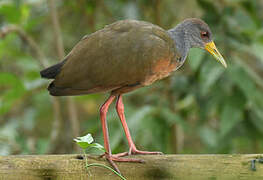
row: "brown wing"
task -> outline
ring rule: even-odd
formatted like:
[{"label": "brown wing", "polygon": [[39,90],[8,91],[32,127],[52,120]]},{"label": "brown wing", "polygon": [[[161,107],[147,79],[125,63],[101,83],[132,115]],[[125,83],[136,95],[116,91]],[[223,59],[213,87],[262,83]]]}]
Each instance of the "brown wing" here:
[{"label": "brown wing", "polygon": [[[135,84],[147,85],[150,84],[156,80],[168,75],[171,71],[175,69],[177,65],[177,61],[175,61],[175,51],[172,39],[171,39],[166,31],[159,27],[146,22],[131,20],[122,20],[107,26],[103,29],[83,38],[72,50],[69,54],[66,62],[63,66],[60,72],[54,81],[54,85],[60,89],[67,89],[68,93],[71,90],[75,90],[76,93],[72,93],[69,95],[109,91],[117,89],[126,86],[131,86]],[[66,95],[67,93],[62,94]]]}]

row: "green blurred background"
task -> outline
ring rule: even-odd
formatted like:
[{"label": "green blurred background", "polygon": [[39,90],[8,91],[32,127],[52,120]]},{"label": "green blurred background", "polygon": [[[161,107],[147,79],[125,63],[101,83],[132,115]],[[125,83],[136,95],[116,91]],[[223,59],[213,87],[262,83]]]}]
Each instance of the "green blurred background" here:
[{"label": "green blurred background", "polygon": [[[63,97],[58,99],[51,98],[46,89],[48,81],[40,78],[39,71],[45,66],[58,62],[64,54],[69,52],[72,48],[84,35],[89,34],[115,21],[128,18],[148,21],[159,25],[165,29],[170,29],[185,18],[192,17],[199,17],[206,21],[210,26],[214,35],[215,43],[227,62],[229,68],[225,69],[209,54],[202,49],[192,49],[184,65],[170,77],[144,88],[135,91],[124,96],[127,120],[133,137],[138,149],[161,151],[165,153],[258,153],[263,151],[263,12],[263,0],[153,0],[81,0],[77,1],[67,0],[46,1],[40,0],[0,0],[0,155],[19,154],[72,153],[80,152],[73,142],[74,137],[91,133],[97,142],[103,144],[103,140],[99,117],[99,108],[109,94],[94,94],[70,98]],[[108,112],[108,120],[111,146],[114,153],[128,150],[128,146],[119,120],[113,105]]]}]

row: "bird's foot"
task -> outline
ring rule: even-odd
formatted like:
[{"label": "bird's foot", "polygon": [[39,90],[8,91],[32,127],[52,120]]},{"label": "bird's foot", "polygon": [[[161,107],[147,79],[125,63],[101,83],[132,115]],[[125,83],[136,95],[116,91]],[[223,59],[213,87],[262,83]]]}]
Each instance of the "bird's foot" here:
[{"label": "bird's foot", "polygon": [[143,163],[144,161],[144,160],[133,158],[124,158],[115,154],[114,155],[110,155],[107,153],[103,153],[105,154],[101,155],[102,158],[104,155],[107,160],[116,171],[121,174],[117,166],[114,161],[119,162],[128,162]]},{"label": "bird's foot", "polygon": [[142,155],[160,155],[164,153],[160,152],[156,152],[146,151],[137,150],[137,148],[135,147],[130,147],[129,152],[126,152],[115,154],[115,156],[120,157],[122,157],[130,155],[139,155],[137,154]]},{"label": "bird's foot", "polygon": [[140,163],[144,163],[145,161],[140,159],[134,158],[124,158],[124,156],[134,155],[138,154],[145,155],[160,155],[164,153],[160,152],[156,152],[144,151],[136,150],[138,149],[134,146],[135,147],[130,147],[129,152],[125,152],[111,155],[106,152],[99,157],[105,157],[107,160],[115,170],[119,173],[121,173],[120,172],[117,166],[114,161],[119,162],[131,162]]}]

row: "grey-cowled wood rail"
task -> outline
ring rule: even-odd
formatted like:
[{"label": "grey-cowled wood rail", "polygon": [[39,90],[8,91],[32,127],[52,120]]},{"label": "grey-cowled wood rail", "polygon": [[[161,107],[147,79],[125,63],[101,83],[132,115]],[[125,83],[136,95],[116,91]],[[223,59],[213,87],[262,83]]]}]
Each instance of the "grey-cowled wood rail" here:
[{"label": "grey-cowled wood rail", "polygon": [[[225,67],[227,66],[223,58],[217,49],[212,39],[212,33],[208,25],[200,19],[193,18],[185,20],[173,28],[167,31],[156,25],[146,22],[134,20],[122,20],[106,26],[106,27],[91,34],[84,36],[81,40],[61,62],[41,71],[42,78],[54,79],[48,87],[50,94],[54,96],[68,96],[106,92],[110,92],[110,96],[100,108],[100,118],[102,125],[104,140],[104,144],[106,151],[104,155],[113,167],[119,172],[119,170],[113,161],[132,162],[142,162],[141,160],[132,158],[124,158],[123,156],[134,154],[160,154],[160,152],[155,152],[141,151],[137,149],[131,137],[124,115],[124,106],[122,100],[122,95],[138,88],[149,85],[158,80],[168,76],[174,71],[178,69],[184,62],[190,49],[194,47],[205,49],[215,57]],[[113,155],[110,148],[108,130],[106,116],[108,108],[115,98],[117,98],[116,107],[117,112],[122,124],[129,146],[129,151]]]}]

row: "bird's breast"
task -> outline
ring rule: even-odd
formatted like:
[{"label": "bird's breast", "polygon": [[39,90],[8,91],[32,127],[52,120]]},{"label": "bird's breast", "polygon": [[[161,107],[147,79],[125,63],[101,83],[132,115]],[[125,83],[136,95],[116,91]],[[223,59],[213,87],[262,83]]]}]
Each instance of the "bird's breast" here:
[{"label": "bird's breast", "polygon": [[145,82],[142,84],[146,85],[149,85],[156,81],[164,78],[168,76],[174,71],[180,67],[181,63],[175,60],[167,59],[161,59],[153,63],[151,67],[151,71],[150,75],[146,77]]}]

